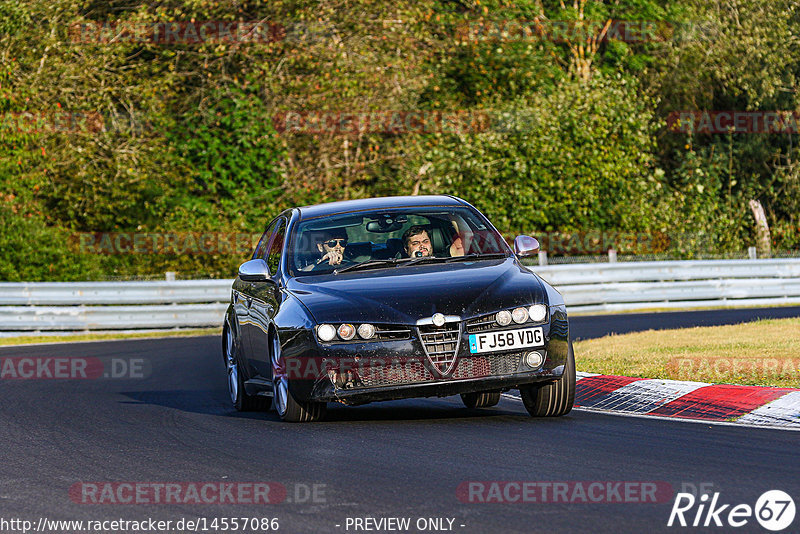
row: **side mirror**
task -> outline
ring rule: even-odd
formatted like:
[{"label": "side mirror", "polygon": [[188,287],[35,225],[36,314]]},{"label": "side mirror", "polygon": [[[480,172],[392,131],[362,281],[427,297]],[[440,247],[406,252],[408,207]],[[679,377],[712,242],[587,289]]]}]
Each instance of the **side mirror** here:
[{"label": "side mirror", "polygon": [[532,256],[538,254],[540,246],[538,240],[532,237],[524,235],[518,235],[514,241],[514,251],[518,256],[523,257]]},{"label": "side mirror", "polygon": [[239,278],[244,281],[255,282],[262,282],[267,281],[270,277],[269,267],[265,261],[259,258],[247,261],[240,265],[238,272]]}]

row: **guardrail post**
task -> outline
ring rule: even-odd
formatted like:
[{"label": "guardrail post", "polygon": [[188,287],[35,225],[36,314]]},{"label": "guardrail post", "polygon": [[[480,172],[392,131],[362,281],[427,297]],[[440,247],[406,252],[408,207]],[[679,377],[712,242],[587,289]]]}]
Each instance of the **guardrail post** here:
[{"label": "guardrail post", "polygon": [[748,255],[751,260],[757,259],[757,247],[751,246],[752,247],[748,247]]},{"label": "guardrail post", "polygon": [[617,251],[611,248],[608,251],[608,259],[609,263],[616,263],[617,261]]},{"label": "guardrail post", "polygon": [[547,266],[548,264],[547,252],[545,251],[541,251],[541,250],[538,252],[539,266]]},{"label": "guardrail post", "polygon": [[165,277],[166,281],[175,281],[176,279],[176,272],[170,271],[169,271],[165,273]]}]

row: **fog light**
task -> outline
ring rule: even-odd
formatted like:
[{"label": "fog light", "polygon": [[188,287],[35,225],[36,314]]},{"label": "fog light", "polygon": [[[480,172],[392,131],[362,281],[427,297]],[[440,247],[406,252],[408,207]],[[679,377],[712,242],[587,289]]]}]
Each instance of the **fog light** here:
[{"label": "fog light", "polygon": [[534,351],[530,351],[525,356],[525,362],[527,366],[534,369],[538,368],[543,364],[543,358],[540,352]]},{"label": "fog light", "polygon": [[521,307],[513,310],[512,315],[514,322],[521,324],[528,320],[528,313],[526,309]]},{"label": "fog light", "polygon": [[541,304],[537,304],[531,306],[528,311],[531,319],[535,322],[539,322],[543,321],[546,317],[547,313],[547,309],[545,305]]},{"label": "fog light", "polygon": [[511,313],[506,310],[502,310],[496,314],[496,320],[498,324],[502,326],[506,326],[511,323],[512,319]]},{"label": "fog light", "polygon": [[370,324],[361,324],[358,328],[358,332],[359,336],[363,339],[370,339],[374,337],[375,333],[375,327]]},{"label": "fog light", "polygon": [[343,340],[351,340],[355,336],[356,332],[355,327],[351,324],[341,324],[338,329],[338,333],[339,337]]},{"label": "fog light", "polygon": [[320,340],[326,342],[333,340],[336,335],[336,330],[333,325],[327,324],[321,324],[317,330],[317,334]]}]

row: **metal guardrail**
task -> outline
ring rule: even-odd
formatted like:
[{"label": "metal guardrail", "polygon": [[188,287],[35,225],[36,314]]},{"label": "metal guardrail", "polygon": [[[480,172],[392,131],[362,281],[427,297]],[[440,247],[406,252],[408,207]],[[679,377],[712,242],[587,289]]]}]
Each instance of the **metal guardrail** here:
[{"label": "metal guardrail", "polygon": [[763,306],[800,303],[800,259],[763,259],[759,260],[729,260],[638,262],[563,265],[529,268],[556,287],[563,296],[570,312],[622,311],[653,308],[693,308],[711,306]]},{"label": "metal guardrail", "polygon": [[61,331],[182,328],[219,326],[230,298],[232,280],[190,280],[184,281],[77,282],[44,282],[0,283],[0,331]]},{"label": "metal guardrail", "polygon": [[[556,287],[564,297],[570,312],[620,311],[653,308],[687,308],[709,306],[800,304],[800,259],[759,260],[736,260],[599,263],[528,267]],[[191,280],[181,281],[0,283],[0,331],[59,331],[174,328],[219,326],[230,297],[231,280]]]},{"label": "metal guardrail", "polygon": [[0,306],[83,305],[130,304],[216,303],[229,301],[232,280],[189,280],[183,281],[80,282],[30,282],[16,283],[0,282]]}]

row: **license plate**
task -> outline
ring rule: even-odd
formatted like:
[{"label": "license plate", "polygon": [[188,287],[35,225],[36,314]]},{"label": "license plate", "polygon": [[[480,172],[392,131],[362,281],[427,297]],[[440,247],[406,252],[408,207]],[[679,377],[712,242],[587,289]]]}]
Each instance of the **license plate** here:
[{"label": "license plate", "polygon": [[539,327],[534,327],[498,332],[492,332],[473,334],[469,336],[469,340],[470,352],[474,354],[481,353],[544,346],[543,328]]}]

